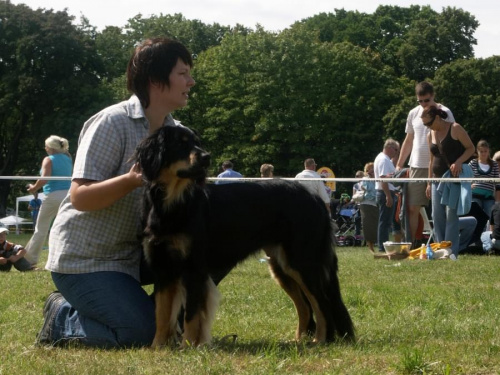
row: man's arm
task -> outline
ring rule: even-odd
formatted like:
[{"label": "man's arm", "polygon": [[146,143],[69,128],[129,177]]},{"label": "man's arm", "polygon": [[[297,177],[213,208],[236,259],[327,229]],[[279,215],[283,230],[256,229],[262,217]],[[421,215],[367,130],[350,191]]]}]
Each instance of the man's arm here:
[{"label": "man's arm", "polygon": [[[391,194],[388,183],[386,182],[382,182],[382,189],[384,192],[386,196],[386,206],[388,207],[392,207],[393,203],[392,195]],[[388,177],[386,176],[380,176],[383,177]]]},{"label": "man's arm", "polygon": [[414,133],[407,133],[400,150],[400,154],[396,165],[396,170],[400,170],[400,169],[404,168],[405,163],[408,158],[410,155],[412,150],[414,137]]}]

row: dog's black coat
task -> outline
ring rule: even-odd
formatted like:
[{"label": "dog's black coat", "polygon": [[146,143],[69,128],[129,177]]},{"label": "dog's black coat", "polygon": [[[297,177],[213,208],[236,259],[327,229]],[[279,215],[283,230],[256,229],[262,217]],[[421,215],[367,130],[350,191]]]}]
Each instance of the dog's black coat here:
[{"label": "dog's black coat", "polygon": [[[180,284],[185,289],[186,325],[198,315],[211,309],[207,302],[211,292],[207,285],[208,275],[222,275],[252,254],[264,248],[270,258],[269,262],[273,275],[295,303],[299,317],[299,326],[296,333],[297,339],[307,331],[316,329],[316,341],[332,341],[336,338],[354,339],[354,329],[348,312],[342,301],[337,274],[337,258],[333,248],[333,236],[330,216],[321,200],[311,194],[299,183],[281,180],[271,180],[257,183],[205,184],[205,172],[209,162],[209,155],[201,149],[196,135],[186,127],[170,126],[162,128],[139,145],[135,157],[142,169],[146,184],[144,200],[145,253],[156,277],[155,292],[170,289],[168,301],[179,292],[173,285]],[[195,336],[186,338],[200,345],[209,339]],[[157,330],[156,344],[163,344],[171,337],[161,337]],[[157,308],[157,326],[162,324],[161,319],[168,319]],[[167,315],[171,322],[175,310]],[[172,336],[172,329],[163,335]]]}]

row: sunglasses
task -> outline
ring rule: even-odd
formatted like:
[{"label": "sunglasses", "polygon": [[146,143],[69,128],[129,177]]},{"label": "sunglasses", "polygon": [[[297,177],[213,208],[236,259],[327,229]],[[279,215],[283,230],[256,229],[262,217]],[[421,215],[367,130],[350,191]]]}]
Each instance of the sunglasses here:
[{"label": "sunglasses", "polygon": [[429,98],[425,99],[418,99],[417,102],[420,103],[426,103],[430,102],[431,99]]},{"label": "sunglasses", "polygon": [[436,117],[435,116],[428,122],[423,122],[423,124],[427,127],[433,126],[432,125],[434,122]]}]

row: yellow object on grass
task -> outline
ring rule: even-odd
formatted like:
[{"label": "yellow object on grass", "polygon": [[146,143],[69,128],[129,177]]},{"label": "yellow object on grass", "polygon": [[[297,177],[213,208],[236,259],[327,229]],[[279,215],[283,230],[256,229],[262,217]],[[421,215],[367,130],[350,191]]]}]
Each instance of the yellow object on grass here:
[{"label": "yellow object on grass", "polygon": [[[426,251],[427,245],[423,245],[419,248],[417,248],[410,251],[408,259],[427,259]],[[438,243],[431,243],[430,245],[433,252],[436,252],[436,250],[452,248],[451,247],[452,244],[451,241],[442,241]]]}]

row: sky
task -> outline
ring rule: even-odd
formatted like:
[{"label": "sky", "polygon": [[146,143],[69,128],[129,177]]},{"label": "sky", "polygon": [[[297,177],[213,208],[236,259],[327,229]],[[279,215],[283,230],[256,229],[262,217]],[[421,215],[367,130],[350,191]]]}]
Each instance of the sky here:
[{"label": "sky", "polygon": [[218,23],[222,25],[234,26],[238,23],[254,29],[256,24],[260,24],[267,31],[279,31],[285,29],[295,22],[322,12],[332,12],[336,9],[355,10],[366,13],[373,13],[379,5],[388,5],[406,7],[413,5],[430,5],[436,11],[441,12],[442,8],[449,6],[460,8],[475,16],[480,24],[474,35],[478,42],[474,49],[475,57],[484,58],[500,54],[500,2],[496,0],[455,0],[449,1],[433,0],[431,5],[414,0],[401,0],[397,1],[385,0],[381,2],[374,0],[223,0],[70,0],[10,0],[14,4],[23,3],[34,9],[40,8],[51,9],[58,11],[67,8],[68,13],[75,16],[78,22],[82,14],[89,19],[90,24],[101,30],[106,26],[116,26],[123,27],[129,19],[140,13],[145,18],[152,15],[181,13],[187,19],[197,19],[207,24]]}]

